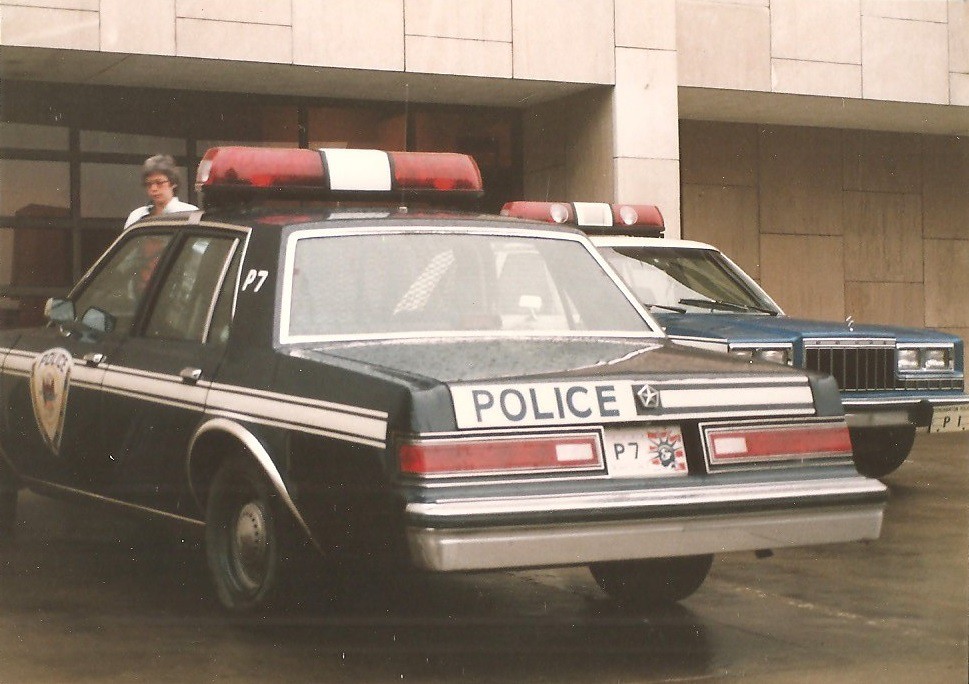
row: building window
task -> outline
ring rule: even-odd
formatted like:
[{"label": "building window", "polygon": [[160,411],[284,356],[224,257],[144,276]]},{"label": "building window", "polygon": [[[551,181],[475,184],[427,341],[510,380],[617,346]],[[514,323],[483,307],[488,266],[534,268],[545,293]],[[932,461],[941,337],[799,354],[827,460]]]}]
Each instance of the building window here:
[{"label": "building window", "polygon": [[496,211],[504,201],[521,195],[520,112],[506,109],[374,102],[344,102],[313,99],[17,82],[5,82],[0,95],[0,270],[0,328],[42,323],[43,302],[50,296],[63,296],[118,235],[129,211],[148,201],[140,184],[140,166],[146,157],[160,153],[174,155],[185,185],[176,192],[180,199],[198,204],[193,185],[198,160],[208,147],[233,144],[269,146],[334,147],[466,152],[476,156],[488,192],[481,208]]}]

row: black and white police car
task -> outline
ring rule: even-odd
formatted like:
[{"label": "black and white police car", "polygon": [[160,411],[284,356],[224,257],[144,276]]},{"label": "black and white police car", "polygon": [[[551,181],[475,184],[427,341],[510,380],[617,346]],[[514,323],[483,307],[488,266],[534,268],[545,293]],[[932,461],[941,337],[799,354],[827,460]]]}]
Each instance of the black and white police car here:
[{"label": "black and white police car", "polygon": [[956,336],[928,329],[802,319],[788,316],[754,280],[716,248],[706,243],[663,238],[664,219],[656,206],[522,201],[505,204],[502,214],[581,227],[673,340],[684,345],[726,352],[741,358],[770,361],[832,374],[838,382],[852,438],[857,468],[866,475],[880,478],[899,468],[911,451],[917,428],[933,433],[969,431],[969,395],[965,395],[964,342]]},{"label": "black and white police car", "polygon": [[145,219],[121,235],[66,299],[50,301],[48,327],[0,332],[3,523],[9,535],[19,487],[99,501],[205,527],[206,553],[219,597],[229,609],[256,609],[272,602],[303,569],[292,565],[299,549],[315,549],[328,568],[399,563],[436,572],[588,565],[602,589],[629,605],[682,599],[701,586],[715,553],[878,538],[886,495],[883,484],[860,476],[852,463],[848,432],[834,380],[773,364],[752,364],[671,344],[583,234],[576,230],[499,217],[424,208],[427,202],[480,195],[480,175],[472,158],[454,154],[226,147],[208,150],[197,173],[205,211]]}]

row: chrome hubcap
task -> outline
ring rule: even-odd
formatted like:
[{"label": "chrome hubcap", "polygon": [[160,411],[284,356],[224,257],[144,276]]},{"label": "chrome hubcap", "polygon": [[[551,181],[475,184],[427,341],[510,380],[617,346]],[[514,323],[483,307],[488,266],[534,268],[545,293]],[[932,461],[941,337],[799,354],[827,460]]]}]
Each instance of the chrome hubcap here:
[{"label": "chrome hubcap", "polygon": [[267,523],[263,507],[258,502],[249,502],[240,508],[236,519],[231,541],[232,560],[236,575],[240,583],[246,590],[255,591],[264,583],[268,569],[269,549],[269,537],[267,531]]}]

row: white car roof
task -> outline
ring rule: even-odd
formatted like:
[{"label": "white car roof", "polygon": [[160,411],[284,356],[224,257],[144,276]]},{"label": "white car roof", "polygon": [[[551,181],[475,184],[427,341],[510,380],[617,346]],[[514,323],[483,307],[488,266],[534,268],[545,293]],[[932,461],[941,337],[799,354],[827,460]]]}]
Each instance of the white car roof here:
[{"label": "white car roof", "polygon": [[612,247],[637,246],[701,249],[720,251],[715,247],[703,242],[665,238],[657,238],[630,236],[604,235],[589,235],[590,239],[595,246]]}]

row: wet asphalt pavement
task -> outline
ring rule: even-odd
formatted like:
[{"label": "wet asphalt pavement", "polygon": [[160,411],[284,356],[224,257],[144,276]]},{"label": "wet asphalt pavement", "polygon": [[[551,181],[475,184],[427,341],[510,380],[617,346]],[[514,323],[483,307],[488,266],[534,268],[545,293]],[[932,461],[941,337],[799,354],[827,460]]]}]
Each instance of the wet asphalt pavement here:
[{"label": "wet asphalt pavement", "polygon": [[28,682],[613,682],[712,681],[967,682],[969,628],[969,435],[919,437],[910,460],[885,480],[892,492],[881,539],[875,542],[779,551],[772,559],[757,560],[751,553],[719,556],[704,587],[677,607],[650,614],[625,614],[603,595],[583,569],[445,576],[413,575],[396,578],[332,614],[308,609],[262,619],[226,615],[212,596],[202,555],[195,540],[161,535],[100,510],[23,495],[18,542],[0,549],[0,684]]}]

